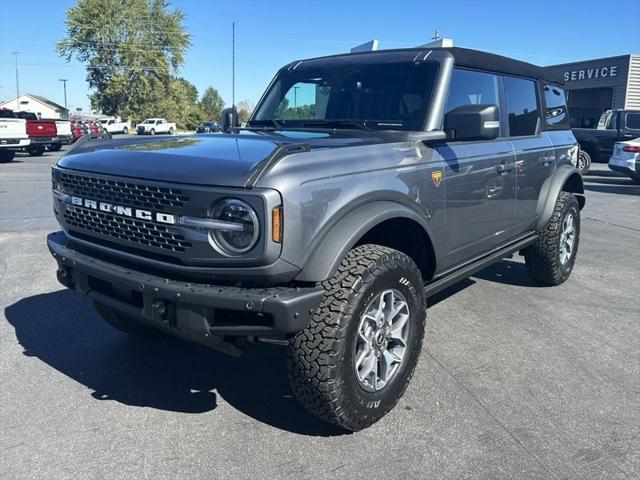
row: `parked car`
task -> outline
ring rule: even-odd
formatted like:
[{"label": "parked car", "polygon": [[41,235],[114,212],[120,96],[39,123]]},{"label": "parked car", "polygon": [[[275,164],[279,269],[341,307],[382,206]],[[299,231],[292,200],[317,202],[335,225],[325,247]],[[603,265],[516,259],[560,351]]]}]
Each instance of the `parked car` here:
[{"label": "parked car", "polygon": [[639,168],[640,160],[640,138],[628,141],[615,143],[613,151],[613,154],[609,160],[608,165],[610,169],[627,175],[637,183],[640,183],[640,172]]},{"label": "parked car", "polygon": [[71,121],[62,119],[58,120],[55,120],[57,141],[47,146],[48,151],[59,151],[63,146],[74,142],[74,138],[71,127]]},{"label": "parked car", "polygon": [[176,124],[168,122],[162,118],[151,118],[149,119],[145,119],[144,121],[137,125],[137,134],[141,135],[146,134],[154,135],[158,134],[163,133],[173,134],[176,129]]},{"label": "parked car", "polygon": [[103,132],[113,134],[128,134],[131,127],[131,121],[123,121],[118,117],[109,117],[107,118],[103,118],[98,120],[99,126]]},{"label": "parked car", "polygon": [[26,120],[17,117],[12,110],[4,109],[0,109],[0,163],[10,162],[14,158],[16,150],[24,148],[30,144],[30,140],[27,133],[26,124]]},{"label": "parked car", "polygon": [[[532,283],[550,286],[564,283],[572,273],[579,245],[580,211],[585,204],[583,181],[575,166],[578,148],[570,126],[562,89],[549,80],[545,69],[509,58],[461,48],[421,48],[346,54],[293,62],[279,71],[243,130],[232,124],[227,134],[155,139],[136,138],[86,141],[60,159],[52,171],[54,212],[63,231],[48,235],[48,246],[58,264],[58,280],[64,285],[90,297],[106,323],[132,335],[147,335],[159,330],[236,355],[241,353],[242,341],[263,340],[287,345],[289,378],[294,396],[313,414],[346,430],[361,430],[381,419],[394,407],[408,386],[421,352],[427,312],[426,298],[501,259],[521,252]],[[304,109],[291,107],[296,97],[307,102]]]},{"label": "parked car", "polygon": [[578,161],[578,169],[583,171],[588,169],[592,161],[597,162],[604,162],[608,160],[613,153],[614,144],[617,142],[630,140],[640,136],[640,110],[621,110],[610,110],[603,113],[598,123],[597,129],[593,129],[575,128],[572,130],[580,146],[580,155]]},{"label": "parked car", "polygon": [[57,131],[55,120],[39,119],[35,113],[21,111],[23,112],[15,112],[18,117],[26,120],[27,132],[31,143],[23,149],[32,156],[38,156],[42,155],[47,147],[58,142]]},{"label": "parked car", "polygon": [[203,122],[203,123],[199,125],[196,129],[197,133],[209,133],[218,132],[220,131],[220,127],[218,123],[214,122]]}]

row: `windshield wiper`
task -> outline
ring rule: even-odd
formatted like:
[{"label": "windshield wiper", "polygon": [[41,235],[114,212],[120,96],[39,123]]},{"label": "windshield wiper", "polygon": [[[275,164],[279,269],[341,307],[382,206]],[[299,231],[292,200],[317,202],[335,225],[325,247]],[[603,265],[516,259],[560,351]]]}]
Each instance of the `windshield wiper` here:
[{"label": "windshield wiper", "polygon": [[366,121],[361,121],[361,122],[349,120],[310,120],[312,121],[307,121],[302,124],[306,127],[316,127],[339,128],[345,128],[354,127],[357,129],[367,131],[371,131],[372,129],[366,125]]}]

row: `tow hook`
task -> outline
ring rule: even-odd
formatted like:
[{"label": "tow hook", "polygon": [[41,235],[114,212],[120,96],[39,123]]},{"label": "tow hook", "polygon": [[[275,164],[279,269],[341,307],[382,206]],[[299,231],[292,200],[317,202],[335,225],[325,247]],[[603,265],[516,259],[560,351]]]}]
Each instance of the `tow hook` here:
[{"label": "tow hook", "polygon": [[167,312],[167,305],[162,301],[157,301],[152,304],[152,316],[154,320],[164,323],[169,323],[165,320],[165,316]]},{"label": "tow hook", "polygon": [[57,277],[59,282],[65,286],[69,288],[73,288],[73,281],[70,269],[66,267],[60,267],[57,271]]}]

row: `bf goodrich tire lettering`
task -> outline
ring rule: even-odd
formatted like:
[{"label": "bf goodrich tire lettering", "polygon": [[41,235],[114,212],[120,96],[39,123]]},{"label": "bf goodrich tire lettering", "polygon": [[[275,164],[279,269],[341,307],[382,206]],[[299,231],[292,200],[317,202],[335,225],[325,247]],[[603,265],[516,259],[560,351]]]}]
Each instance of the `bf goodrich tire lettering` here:
[{"label": "bf goodrich tire lettering", "polygon": [[[375,245],[363,245],[352,250],[342,262],[336,275],[322,284],[326,291],[324,299],[308,327],[291,339],[289,346],[288,372],[294,394],[306,409],[315,415],[340,427],[351,430],[360,430],[376,422],[392,409],[403,394],[415,369],[423,340],[426,317],[426,307],[421,275],[415,263],[404,254],[392,249]],[[400,292],[408,305],[409,316],[406,349],[402,363],[389,384],[377,391],[363,388],[353,368],[356,364],[358,327],[362,316],[372,300],[388,289],[394,289]]]}]

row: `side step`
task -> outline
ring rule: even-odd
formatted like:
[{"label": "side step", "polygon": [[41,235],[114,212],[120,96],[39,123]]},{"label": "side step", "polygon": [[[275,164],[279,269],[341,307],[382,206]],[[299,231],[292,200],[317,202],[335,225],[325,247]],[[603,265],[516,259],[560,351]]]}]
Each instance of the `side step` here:
[{"label": "side step", "polygon": [[430,283],[425,285],[425,292],[428,297],[437,293],[487,267],[503,258],[508,257],[516,252],[525,248],[535,242],[537,238],[537,234],[533,233],[525,237],[497,250],[491,252],[479,258],[443,274]]}]

